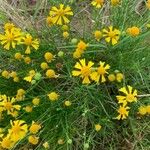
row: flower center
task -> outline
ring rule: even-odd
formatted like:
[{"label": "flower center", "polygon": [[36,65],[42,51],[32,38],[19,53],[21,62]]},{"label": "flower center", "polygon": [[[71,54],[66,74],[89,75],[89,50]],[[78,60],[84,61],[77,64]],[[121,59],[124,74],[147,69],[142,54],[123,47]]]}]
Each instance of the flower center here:
[{"label": "flower center", "polygon": [[14,40],[14,36],[11,34],[10,33],[7,37],[7,41],[9,41],[9,42]]},{"label": "flower center", "polygon": [[130,102],[134,101],[135,98],[133,94],[128,94],[126,98],[126,100]]},{"label": "flower center", "polygon": [[126,113],[126,109],[123,107],[122,106],[119,110],[119,112],[122,116],[123,115]]},{"label": "flower center", "polygon": [[84,66],[81,70],[81,74],[84,76],[89,76],[91,72],[90,68],[88,66]]},{"label": "flower center", "polygon": [[24,41],[26,45],[30,46],[32,43],[32,37],[29,37],[24,40]]},{"label": "flower center", "polygon": [[64,16],[65,15],[65,11],[62,9],[61,9],[57,12],[59,16]]},{"label": "flower center", "polygon": [[7,110],[10,110],[12,107],[12,103],[10,102],[6,102],[4,106]]},{"label": "flower center", "polygon": [[104,67],[100,67],[98,68],[98,72],[100,75],[104,75],[106,72]]},{"label": "flower center", "polygon": [[21,129],[20,130],[20,126],[16,126],[18,125],[14,126],[13,127],[12,129],[13,133],[18,134],[19,133]]},{"label": "flower center", "polygon": [[110,38],[114,38],[116,35],[117,34],[113,31],[110,31],[108,34],[108,35]]}]

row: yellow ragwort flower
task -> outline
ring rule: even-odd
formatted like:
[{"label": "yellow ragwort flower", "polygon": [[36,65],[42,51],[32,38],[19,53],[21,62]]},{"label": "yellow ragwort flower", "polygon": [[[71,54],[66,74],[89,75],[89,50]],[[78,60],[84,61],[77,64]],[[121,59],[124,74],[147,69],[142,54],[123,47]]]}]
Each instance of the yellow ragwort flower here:
[{"label": "yellow ragwort flower", "polygon": [[51,8],[50,13],[49,13],[53,20],[53,23],[56,24],[61,25],[66,24],[70,22],[68,18],[65,16],[72,16],[73,14],[73,13],[70,7],[68,6],[65,7],[64,4],[60,4],[59,7],[60,8],[58,8],[54,6]]},{"label": "yellow ragwort flower", "polygon": [[23,42],[20,42],[28,47],[26,48],[25,53],[26,54],[30,54],[31,52],[31,47],[33,47],[36,51],[39,47],[39,43],[38,39],[33,39],[33,38],[30,34],[26,34],[25,38],[24,36],[23,38]]},{"label": "yellow ragwort flower", "polygon": [[13,28],[15,28],[15,25],[12,23],[5,23],[4,28],[5,30],[9,30],[9,31]]},{"label": "yellow ragwort flower", "polygon": [[[0,149],[1,147],[5,149],[9,149],[13,148],[13,147],[15,143],[11,138],[10,136],[5,136],[7,137],[4,137],[0,143]],[[3,150],[3,149],[2,148],[2,150]]]},{"label": "yellow ragwort flower", "polygon": [[150,0],[147,0],[146,5],[147,8],[150,9]]},{"label": "yellow ragwort flower", "polygon": [[26,121],[20,120],[16,120],[14,121],[10,121],[11,127],[12,128],[8,130],[10,136],[12,140],[16,142],[20,140],[25,137],[28,131],[28,127],[26,123],[24,122]]},{"label": "yellow ragwort flower", "polygon": [[116,117],[116,119],[121,120],[122,118],[122,120],[127,118],[127,117],[129,113],[129,111],[127,110],[131,109],[127,106],[120,106],[118,110],[116,111],[120,114]]},{"label": "yellow ragwort flower", "polygon": [[32,145],[37,145],[39,141],[39,137],[37,137],[34,135],[30,135],[28,138],[29,143],[34,144]]},{"label": "yellow ragwort flower", "polygon": [[47,95],[49,98],[49,100],[54,101],[58,100],[59,96],[56,92],[52,92]]},{"label": "yellow ragwort flower", "polygon": [[140,29],[138,27],[134,26],[132,27],[127,29],[126,31],[129,35],[134,37],[139,35],[140,33]]},{"label": "yellow ragwort flower", "polygon": [[118,43],[119,37],[121,33],[118,29],[113,29],[113,26],[110,26],[108,30],[104,29],[103,30],[103,37],[105,37],[105,41],[109,43],[113,43],[111,44],[114,45]]},{"label": "yellow ragwort flower", "polygon": [[78,70],[73,70],[72,73],[73,76],[80,76],[82,79],[83,77],[83,79],[82,83],[85,84],[89,84],[90,83],[90,79],[89,79],[91,75],[92,71],[92,66],[95,64],[91,61],[90,60],[86,66],[86,62],[85,59],[81,59],[80,61],[75,64],[74,68]]},{"label": "yellow ragwort flower", "polygon": [[41,125],[36,123],[33,121],[32,120],[32,124],[29,129],[30,133],[35,134],[41,129]]},{"label": "yellow ragwort flower", "polygon": [[111,4],[112,6],[116,6],[120,4],[120,0],[111,0]]},{"label": "yellow ragwort flower", "polygon": [[146,115],[147,113],[147,111],[146,106],[140,106],[138,109],[138,113],[141,115]]},{"label": "yellow ragwort flower", "polygon": [[92,0],[91,4],[97,8],[101,8],[104,4],[104,0]]},{"label": "yellow ragwort flower", "polygon": [[120,95],[116,96],[116,97],[118,101],[118,103],[121,103],[126,105],[129,101],[129,103],[133,102],[136,102],[137,100],[137,90],[136,89],[134,90],[132,89],[134,88],[128,85],[127,87],[124,87],[118,90],[124,94],[122,95]]},{"label": "yellow ragwort flower", "polygon": [[108,74],[107,70],[110,69],[110,65],[109,64],[105,64],[105,62],[100,61],[99,65],[100,65],[97,69],[97,71],[94,71],[91,75],[91,79],[98,83],[101,82],[102,82],[102,83],[106,81],[105,75]]},{"label": "yellow ragwort flower", "polygon": [[4,47],[7,51],[8,50],[12,47],[13,48],[15,48],[17,44],[19,44],[22,38],[22,34],[20,29],[16,28],[12,28],[9,30],[5,30],[5,34],[3,35],[4,34],[0,34],[0,40],[2,45],[4,45]]},{"label": "yellow ragwort flower", "polygon": [[100,40],[102,37],[102,32],[98,30],[97,29],[94,33],[94,36],[97,41],[101,41]]},{"label": "yellow ragwort flower", "polygon": [[102,126],[99,124],[95,124],[95,129],[97,132],[101,130]]}]

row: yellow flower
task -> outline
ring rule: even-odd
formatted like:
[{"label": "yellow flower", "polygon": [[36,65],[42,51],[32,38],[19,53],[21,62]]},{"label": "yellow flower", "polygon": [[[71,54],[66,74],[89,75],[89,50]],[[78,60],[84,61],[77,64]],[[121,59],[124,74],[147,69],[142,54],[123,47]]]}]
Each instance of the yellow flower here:
[{"label": "yellow flower", "polygon": [[19,53],[15,53],[14,57],[16,58],[14,59],[21,60],[23,58],[22,54],[18,52]]},{"label": "yellow flower", "polygon": [[32,71],[29,71],[29,75],[25,77],[24,76],[24,80],[28,82],[31,82],[36,73],[34,70],[30,70]]},{"label": "yellow flower", "polygon": [[63,36],[65,39],[69,37],[69,34],[66,30],[64,33],[63,31]]},{"label": "yellow flower", "polygon": [[17,91],[16,100],[20,100],[19,101],[24,99],[25,91],[24,89],[20,89]]},{"label": "yellow flower", "polygon": [[87,45],[84,41],[80,40],[80,41],[77,45],[77,49],[81,51],[82,53],[85,49],[86,51],[87,46],[88,48],[88,43]]},{"label": "yellow flower", "polygon": [[35,105],[35,106],[39,105],[40,101],[40,99],[36,97],[36,99],[35,97],[32,101],[33,105]]},{"label": "yellow flower", "polygon": [[82,79],[83,77],[83,79],[82,83],[85,84],[89,84],[90,83],[90,79],[89,79],[91,75],[92,71],[92,68],[91,67],[95,64],[91,61],[89,61],[87,66],[86,63],[85,59],[81,59],[83,60],[78,60],[80,61],[76,63],[74,67],[79,70],[73,70],[72,73],[73,76],[80,76]]},{"label": "yellow flower", "polygon": [[95,129],[97,132],[101,130],[102,126],[99,124],[95,124]]},{"label": "yellow flower", "polygon": [[75,49],[77,50],[73,53],[73,58],[77,59],[81,57],[82,53],[79,49]]},{"label": "yellow flower", "polygon": [[66,9],[63,4],[60,4],[59,7],[60,8],[58,8],[54,6],[52,8],[50,11],[50,15],[53,19],[53,23],[56,24],[61,25],[66,24],[70,22],[68,18],[65,16],[72,16],[73,14],[73,13],[70,7],[68,6],[66,6]]},{"label": "yellow flower", "polygon": [[104,0],[92,0],[91,4],[97,8],[101,8],[104,4]]},{"label": "yellow flower", "polygon": [[105,37],[105,41],[109,43],[111,42],[113,46],[114,45],[117,44],[119,39],[120,33],[120,31],[116,29],[113,30],[113,27],[111,26],[110,25],[109,30],[103,29],[103,36]]},{"label": "yellow flower", "polygon": [[94,33],[94,36],[97,41],[101,41],[100,40],[102,37],[102,32],[98,30],[97,29]]},{"label": "yellow flower", "polygon": [[127,118],[127,117],[129,113],[129,111],[128,111],[130,108],[126,106],[120,106],[118,110],[116,111],[120,114],[115,118],[119,120],[122,119],[122,120]]},{"label": "yellow flower", "polygon": [[55,101],[58,100],[59,96],[56,92],[52,92],[47,95],[51,101]]},{"label": "yellow flower", "polygon": [[41,125],[38,124],[33,121],[32,124],[29,129],[30,133],[35,134],[41,129]]},{"label": "yellow flower", "polygon": [[43,70],[45,70],[49,67],[47,63],[46,62],[42,62],[40,66]]},{"label": "yellow flower", "polygon": [[14,77],[13,81],[15,82],[19,82],[19,77]]},{"label": "yellow flower", "polygon": [[101,62],[101,60],[99,64],[101,65],[97,68],[97,71],[94,71],[91,75],[91,79],[98,83],[101,82],[102,82],[102,83],[106,81],[105,75],[108,74],[107,70],[111,68],[110,67],[107,63],[106,65],[105,62]]},{"label": "yellow flower", "polygon": [[138,113],[141,115],[146,115],[147,112],[146,107],[147,106],[140,106],[138,109]]},{"label": "yellow flower", "polygon": [[56,142],[60,145],[64,144],[64,139],[58,139],[58,142]]},{"label": "yellow flower", "polygon": [[109,81],[113,82],[114,81],[116,80],[116,76],[113,74],[109,74],[108,77]]},{"label": "yellow flower", "polygon": [[17,101],[16,100],[13,96],[12,98],[5,96],[7,95],[2,95],[0,103],[0,107],[2,107],[8,112],[6,113],[12,115],[13,112],[17,110],[17,111],[21,109],[21,107],[22,106],[18,105],[13,104]]},{"label": "yellow flower", "polygon": [[[0,146],[1,146],[3,147],[2,148],[6,149],[10,149],[13,148],[14,144],[15,144],[9,136],[5,136],[7,137],[4,137],[2,141],[0,142]],[[1,148],[1,147],[0,147],[0,148]]]},{"label": "yellow flower", "polygon": [[31,135],[31,137],[30,135],[28,139],[29,143],[30,143],[34,145],[37,145],[39,141],[39,137],[34,136],[36,135]]},{"label": "yellow flower", "polygon": [[49,63],[50,62],[54,59],[54,55],[50,52],[46,52],[44,55],[45,60]]},{"label": "yellow flower", "polygon": [[56,78],[58,76],[54,73],[56,72],[52,69],[48,69],[46,72],[46,77],[51,78]]},{"label": "yellow flower", "polygon": [[146,5],[147,8],[150,9],[150,0],[147,0]]},{"label": "yellow flower", "polygon": [[25,111],[29,113],[32,112],[33,109],[32,106],[26,106],[24,109]]},{"label": "yellow flower", "polygon": [[30,34],[26,34],[25,38],[24,36],[23,38],[23,42],[20,42],[28,47],[26,48],[25,53],[26,54],[30,54],[31,52],[31,47],[33,47],[36,51],[39,47],[39,43],[38,39],[33,39],[33,38]]},{"label": "yellow flower", "polygon": [[64,103],[64,105],[68,107],[71,106],[72,103],[68,100],[67,99]]},{"label": "yellow flower", "polygon": [[12,23],[6,23],[4,26],[5,31],[6,30],[10,30],[9,31],[16,26]]},{"label": "yellow flower", "polygon": [[27,57],[24,58],[24,61],[26,64],[30,64],[31,62],[31,58],[27,56]]},{"label": "yellow flower", "polygon": [[48,16],[46,20],[46,22],[48,25],[49,26],[55,25],[54,24],[54,22],[52,17]]},{"label": "yellow flower", "polygon": [[21,120],[18,120],[14,121],[10,121],[11,125],[11,129],[7,130],[9,131],[9,134],[12,140],[16,142],[19,140],[20,140],[25,137],[28,131],[28,127],[26,123],[24,122],[26,121]]},{"label": "yellow flower", "polygon": [[69,29],[68,25],[63,25],[62,28],[63,31],[68,31]]},{"label": "yellow flower", "polygon": [[146,110],[149,115],[150,113],[150,105],[148,105],[147,107],[146,105]]},{"label": "yellow flower", "polygon": [[121,82],[123,79],[124,78],[123,74],[118,72],[117,74],[116,72],[116,80],[119,82]]},{"label": "yellow flower", "polygon": [[124,87],[118,90],[124,94],[122,95],[120,95],[116,96],[116,97],[118,101],[118,103],[121,103],[126,105],[129,101],[129,103],[133,102],[136,102],[137,100],[137,90],[133,90],[133,87],[132,87],[128,85],[127,87]]},{"label": "yellow flower", "polygon": [[2,73],[2,76],[8,79],[10,76],[9,72],[6,70],[5,69]]},{"label": "yellow flower", "polygon": [[17,44],[19,44],[22,38],[21,35],[22,35],[20,29],[14,28],[10,29],[12,30],[5,30],[5,34],[4,35],[0,34],[0,40],[2,45],[4,45],[4,47],[7,51],[8,50],[12,47],[13,48],[15,48]]},{"label": "yellow flower", "polygon": [[126,32],[130,35],[134,37],[139,35],[140,33],[140,29],[138,27],[134,26],[130,28],[128,28]]},{"label": "yellow flower", "polygon": [[43,146],[45,149],[49,149],[49,147],[50,147],[48,142],[44,142],[43,145]]},{"label": "yellow flower", "polygon": [[112,6],[116,6],[116,5],[120,4],[120,0],[111,0],[111,4]]}]

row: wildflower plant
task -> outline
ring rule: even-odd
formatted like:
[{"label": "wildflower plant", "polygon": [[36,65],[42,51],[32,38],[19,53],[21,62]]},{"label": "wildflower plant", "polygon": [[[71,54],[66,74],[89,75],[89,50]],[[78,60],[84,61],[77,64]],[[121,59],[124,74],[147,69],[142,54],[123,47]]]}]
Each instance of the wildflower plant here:
[{"label": "wildflower plant", "polygon": [[[0,111],[0,150],[11,149],[18,150],[22,148],[42,150],[57,149],[71,150],[76,149],[95,149],[99,148],[109,150],[128,149],[127,145],[131,145],[131,149],[149,149],[149,127],[150,103],[150,57],[149,53],[150,47],[149,41],[150,31],[150,0],[139,3],[127,0],[105,0],[77,1],[73,0],[65,1],[43,0],[40,2],[36,1],[34,5],[30,6],[28,2],[18,2],[14,7],[12,3],[6,3],[5,7],[0,7],[0,13],[3,19],[0,28]],[[3,10],[7,6],[14,9]],[[10,11],[15,10],[15,12]]]}]

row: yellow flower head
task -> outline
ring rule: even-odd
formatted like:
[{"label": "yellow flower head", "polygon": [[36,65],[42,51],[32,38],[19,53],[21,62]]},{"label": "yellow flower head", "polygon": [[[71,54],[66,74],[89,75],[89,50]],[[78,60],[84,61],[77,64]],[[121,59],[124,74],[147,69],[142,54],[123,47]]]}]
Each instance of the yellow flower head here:
[{"label": "yellow flower head", "polygon": [[119,120],[122,119],[122,120],[127,118],[127,117],[129,113],[129,111],[128,111],[130,108],[126,106],[120,106],[118,110],[116,111],[120,114],[115,118]]},{"label": "yellow flower head", "polygon": [[124,76],[123,74],[118,72],[117,74],[116,72],[116,79],[119,83],[120,82],[123,80]]},{"label": "yellow flower head", "polygon": [[138,109],[138,113],[141,115],[146,115],[147,113],[147,111],[146,106],[140,106]]},{"label": "yellow flower head", "polygon": [[34,136],[36,135],[31,135],[31,137],[30,135],[28,139],[29,143],[30,143],[34,145],[37,145],[39,141],[39,137]]},{"label": "yellow flower head", "polygon": [[139,35],[140,33],[140,29],[138,27],[134,26],[132,27],[127,29],[127,32],[129,35],[134,37]]},{"label": "yellow flower head", "polygon": [[104,0],[92,0],[91,4],[97,8],[101,8],[104,4]]},{"label": "yellow flower head", "polygon": [[5,149],[9,149],[13,148],[13,147],[15,143],[11,138],[10,136],[5,136],[7,137],[4,137],[2,141],[0,143],[0,149],[1,147]]},{"label": "yellow flower head", "polygon": [[27,64],[30,64],[31,62],[31,58],[27,56],[24,58],[24,62]]},{"label": "yellow flower head", "polygon": [[99,124],[95,124],[95,129],[97,132],[101,130],[102,126]]},{"label": "yellow flower head", "polygon": [[63,31],[63,36],[65,39],[69,37],[69,34],[66,30],[64,33]]},{"label": "yellow flower head", "polygon": [[20,100],[19,101],[24,99],[25,95],[24,97],[25,93],[25,90],[24,89],[20,89],[17,91],[16,100]]},{"label": "yellow flower head", "polygon": [[68,107],[71,106],[72,103],[68,100],[67,99],[64,103],[64,105]]},{"label": "yellow flower head", "polygon": [[56,92],[52,92],[47,95],[51,101],[55,101],[58,100],[59,96]]},{"label": "yellow flower head", "polygon": [[5,70],[2,72],[2,76],[8,79],[10,77],[10,73],[6,70]]},{"label": "yellow flower head", "polygon": [[114,81],[116,80],[116,76],[113,74],[109,74],[108,77],[109,81],[113,82]]},{"label": "yellow flower head", "polygon": [[29,75],[25,77],[24,76],[24,80],[28,82],[31,82],[36,73],[34,70],[30,70],[32,71],[29,71]]},{"label": "yellow flower head", "polygon": [[46,62],[42,62],[40,66],[41,68],[41,69],[45,70],[50,67],[48,65]]},{"label": "yellow flower head", "polygon": [[26,121],[21,120],[18,120],[14,121],[10,121],[11,125],[11,129],[7,130],[9,131],[9,134],[12,140],[16,142],[19,140],[20,140],[25,137],[28,131],[28,127],[26,123],[24,122]]},{"label": "yellow flower head", "polygon": [[53,19],[53,23],[56,24],[61,25],[66,24],[70,22],[68,18],[65,16],[72,16],[73,14],[73,13],[70,7],[68,6],[64,7],[63,3],[62,5],[61,3],[59,6],[59,8],[58,8],[54,6],[52,7],[49,14],[50,14],[50,15]]},{"label": "yellow flower head", "polygon": [[101,82],[102,82],[102,83],[106,81],[105,75],[109,73],[106,71],[110,69],[110,67],[107,63],[106,65],[105,62],[101,62],[101,60],[99,64],[101,65],[97,68],[97,71],[94,71],[91,75],[91,79],[98,83]]},{"label": "yellow flower head", "polygon": [[50,147],[48,142],[44,142],[43,145],[43,146],[45,149],[49,149],[49,147]]},{"label": "yellow flower head", "polygon": [[84,41],[80,40],[80,41],[77,45],[77,49],[81,51],[82,53],[85,49],[86,51],[87,46],[88,48],[88,43],[87,45]]},{"label": "yellow flower head", "polygon": [[82,79],[83,77],[83,79],[82,83],[85,84],[89,84],[90,83],[90,79],[89,79],[91,75],[92,71],[92,66],[95,64],[91,61],[90,60],[86,66],[86,62],[85,59],[80,59],[82,60],[78,60],[80,61],[76,63],[74,67],[79,70],[73,70],[72,73],[73,76],[80,76]]},{"label": "yellow flower head", "polygon": [[111,0],[111,5],[114,6],[119,5],[120,4],[120,0]]},{"label": "yellow flower head", "polygon": [[121,33],[120,32],[118,29],[113,29],[113,28],[111,25],[108,30],[104,29],[103,30],[103,36],[105,37],[105,41],[109,43],[113,43],[111,44],[114,45],[118,43],[119,37]]},{"label": "yellow flower head", "polygon": [[146,106],[147,115],[148,114],[150,114],[150,105]]},{"label": "yellow flower head", "polygon": [[17,54],[16,52],[14,56],[16,60],[21,60],[23,57],[21,53],[17,52]]},{"label": "yellow flower head", "polygon": [[129,101],[129,103],[133,102],[136,102],[137,100],[137,90],[136,89],[134,90],[132,89],[134,88],[128,85],[127,87],[124,87],[118,90],[124,94],[122,95],[120,95],[116,96],[116,97],[118,101],[118,103],[121,103],[126,105]]},{"label": "yellow flower head", "polygon": [[146,5],[147,8],[150,9],[150,0],[147,0]]},{"label": "yellow flower head", "polygon": [[36,97],[32,100],[33,105],[37,106],[38,104],[39,106],[40,100],[40,99]]},{"label": "yellow flower head", "polygon": [[97,41],[101,41],[100,40],[102,37],[102,32],[98,30],[97,29],[94,33],[94,36]]},{"label": "yellow flower head", "polygon": [[79,49],[76,49],[74,53],[73,54],[73,58],[78,59],[81,57],[82,53]]},{"label": "yellow flower head", "polygon": [[12,23],[6,23],[4,26],[5,31],[6,30],[10,30],[16,26]]},{"label": "yellow flower head", "polygon": [[54,55],[50,52],[46,52],[44,55],[45,60],[49,63],[50,62],[54,59]]},{"label": "yellow flower head", "polygon": [[46,77],[51,78],[57,78],[57,75],[56,75],[54,70],[52,69],[48,69],[46,72]]},{"label": "yellow flower head", "polygon": [[23,109],[28,113],[31,113],[33,109],[33,107],[31,106],[27,106]]},{"label": "yellow flower head", "polygon": [[0,40],[2,45],[4,45],[4,47],[7,51],[8,50],[12,47],[13,48],[15,48],[17,44],[19,44],[22,38],[22,34],[20,30],[21,29],[16,28],[12,28],[9,30],[5,30],[5,34],[4,35],[0,34]]},{"label": "yellow flower head", "polygon": [[39,43],[38,39],[33,39],[33,38],[30,34],[26,34],[26,35],[23,39],[22,45],[23,44],[27,46],[27,47],[25,51],[25,54],[30,54],[31,52],[31,47],[33,47],[36,51],[39,47]]},{"label": "yellow flower head", "polygon": [[41,125],[38,124],[33,121],[32,124],[29,129],[30,133],[35,134],[41,129]]},{"label": "yellow flower head", "polygon": [[21,107],[22,106],[18,105],[15,104],[16,100],[13,96],[13,98],[8,97],[5,95],[4,95],[0,98],[2,98],[0,102],[0,107],[3,107],[5,111],[6,109],[7,113],[8,114],[12,115],[14,111],[17,111],[21,109]]}]

